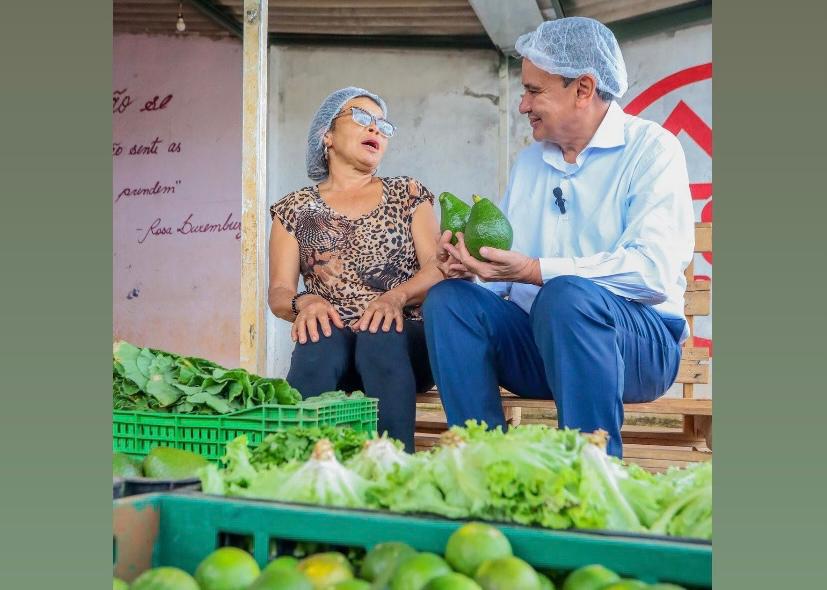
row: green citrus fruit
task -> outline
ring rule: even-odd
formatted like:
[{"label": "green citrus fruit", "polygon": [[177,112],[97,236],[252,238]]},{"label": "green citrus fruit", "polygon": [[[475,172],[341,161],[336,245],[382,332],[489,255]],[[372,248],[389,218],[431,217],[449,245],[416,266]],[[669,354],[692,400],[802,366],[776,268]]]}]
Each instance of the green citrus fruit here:
[{"label": "green citrus fruit", "polygon": [[474,578],[477,583],[485,590],[509,590],[513,588],[519,588],[523,590],[541,590],[541,583],[536,571],[525,561],[513,556],[486,560],[478,568]]},{"label": "green citrus fruit", "polygon": [[404,543],[398,542],[388,542],[379,544],[374,547],[366,554],[361,567],[360,572],[361,577],[371,582],[391,575],[400,564],[416,554],[416,550]]},{"label": "green citrus fruit", "polygon": [[512,549],[510,543],[503,533],[493,526],[482,523],[472,522],[461,527],[450,536],[445,549],[445,557],[448,562],[455,570],[468,576],[473,576],[480,565],[486,560],[512,556]]},{"label": "green citrus fruit", "polygon": [[417,554],[400,564],[390,581],[390,590],[421,590],[432,579],[451,573],[451,569],[444,559],[433,553],[424,552]]},{"label": "green citrus fruit", "polygon": [[200,590],[197,582],[187,573],[180,569],[172,567],[158,567],[146,571],[133,581],[130,590]]},{"label": "green citrus fruit", "polygon": [[248,553],[236,547],[221,547],[210,554],[199,564],[195,572],[195,578],[202,590],[244,590],[260,576],[260,569],[254,558]]},{"label": "green citrus fruit", "polygon": [[602,587],[601,590],[642,590],[651,588],[646,583],[633,579],[623,579],[621,580]]},{"label": "green citrus fruit", "polygon": [[429,581],[422,590],[482,590],[480,586],[473,580],[462,574],[454,572],[446,575],[440,576]]},{"label": "green citrus fruit", "polygon": [[301,560],[297,566],[297,570],[303,573],[311,582],[316,590],[327,590],[328,587],[353,578],[352,568],[345,556],[337,552],[325,552],[309,556]]},{"label": "green citrus fruit", "polygon": [[113,590],[129,590],[129,584],[128,584],[124,581],[118,578],[113,578]]},{"label": "green citrus fruit", "polygon": [[300,560],[292,556],[280,556],[269,562],[262,571],[262,574],[277,570],[282,570],[287,569],[292,570],[296,568]]},{"label": "green citrus fruit", "polygon": [[620,577],[614,572],[601,565],[594,564],[579,568],[571,573],[565,580],[561,590],[601,590],[603,587],[620,580]]},{"label": "green citrus fruit", "polygon": [[279,568],[274,568],[268,572],[265,570],[246,590],[314,590],[314,586],[308,578],[296,569]]},{"label": "green citrus fruit", "polygon": [[354,579],[339,583],[331,587],[330,590],[371,590],[371,584],[366,581],[358,579]]}]

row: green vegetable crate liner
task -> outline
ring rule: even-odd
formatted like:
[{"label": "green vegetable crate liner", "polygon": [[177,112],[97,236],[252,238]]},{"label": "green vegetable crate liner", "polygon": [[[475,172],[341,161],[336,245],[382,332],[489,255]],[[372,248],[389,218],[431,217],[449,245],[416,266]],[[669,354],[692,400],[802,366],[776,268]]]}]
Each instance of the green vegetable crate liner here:
[{"label": "green vegetable crate liner", "polygon": [[[381,542],[398,541],[407,543],[418,550],[443,554],[448,537],[465,521],[395,514],[378,511],[363,511],[241,499],[216,498],[193,492],[137,496],[113,501],[114,576],[130,581],[151,567],[174,566],[192,573],[203,558],[219,546],[234,545],[249,550],[262,568],[290,542],[315,542],[337,548],[356,547],[367,549]],[[496,523],[512,544],[514,553],[538,569],[572,570],[588,564],[599,563],[620,574],[650,582],[671,582],[697,589],[712,588],[712,543],[641,535],[615,534],[580,531],[560,531]]]}]

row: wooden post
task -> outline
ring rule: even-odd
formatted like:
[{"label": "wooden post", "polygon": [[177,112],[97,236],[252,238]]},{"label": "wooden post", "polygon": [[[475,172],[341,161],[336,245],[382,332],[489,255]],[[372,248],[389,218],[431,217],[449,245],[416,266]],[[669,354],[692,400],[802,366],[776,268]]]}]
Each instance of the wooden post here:
[{"label": "wooden post", "polygon": [[268,15],[268,0],[244,0],[243,21],[242,197],[241,273],[240,346],[240,365],[252,373],[263,374],[265,370],[265,314],[267,291],[265,262],[266,258],[266,239],[265,235],[267,195],[267,152],[266,147],[267,117]]}]

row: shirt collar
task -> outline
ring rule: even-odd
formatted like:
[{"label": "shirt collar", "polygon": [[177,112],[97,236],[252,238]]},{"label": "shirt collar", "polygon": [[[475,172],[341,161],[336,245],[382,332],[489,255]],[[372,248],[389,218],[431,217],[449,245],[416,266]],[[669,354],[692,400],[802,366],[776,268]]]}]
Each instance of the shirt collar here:
[{"label": "shirt collar", "polygon": [[625,145],[625,114],[616,101],[612,101],[608,110],[592,138],[582,152],[577,156],[576,163],[565,162],[559,146],[550,142],[543,142],[543,160],[564,173],[574,173],[580,166],[591,148],[611,148]]},{"label": "shirt collar", "polygon": [[625,145],[625,114],[614,99],[610,104],[609,108],[600,125],[587,146],[586,149],[594,147],[601,148],[610,148]]}]

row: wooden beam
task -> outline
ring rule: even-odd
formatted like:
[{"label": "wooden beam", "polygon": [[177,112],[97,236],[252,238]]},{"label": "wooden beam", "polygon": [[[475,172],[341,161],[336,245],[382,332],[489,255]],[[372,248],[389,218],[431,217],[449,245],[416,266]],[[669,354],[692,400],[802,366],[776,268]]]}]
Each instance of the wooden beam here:
[{"label": "wooden beam", "polygon": [[[227,13],[226,8],[223,10],[214,2],[210,0],[187,0],[187,3],[191,5],[206,17],[237,37],[241,38],[244,32],[244,28],[240,23]],[[265,6],[264,10],[265,16],[267,11],[266,2],[260,2]],[[267,22],[266,17],[264,22]]]},{"label": "wooden beam", "polygon": [[243,368],[260,375],[265,373],[265,313],[267,290],[265,268],[266,243],[265,234],[267,203],[267,145],[267,105],[268,35],[267,0],[245,0],[243,38],[242,167],[241,306],[240,363]]}]

